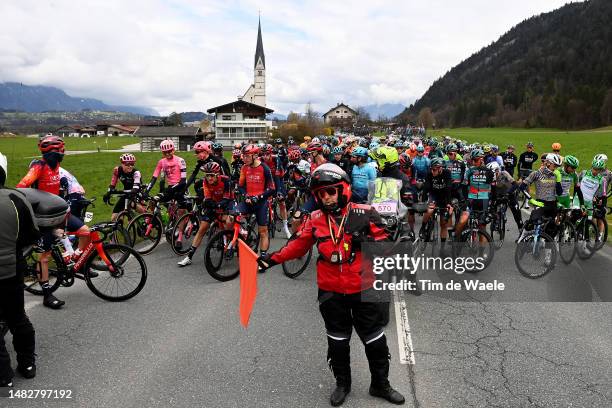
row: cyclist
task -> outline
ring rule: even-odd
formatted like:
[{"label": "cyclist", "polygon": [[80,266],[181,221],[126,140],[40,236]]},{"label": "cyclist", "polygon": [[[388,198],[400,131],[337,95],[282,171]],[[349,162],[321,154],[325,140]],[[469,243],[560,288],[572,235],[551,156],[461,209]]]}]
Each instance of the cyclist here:
[{"label": "cyclist", "polygon": [[370,268],[364,268],[362,258],[362,242],[367,241],[382,241],[388,239],[381,216],[370,206],[352,203],[350,179],[344,171],[334,164],[326,163],[317,168],[312,175],[311,188],[321,209],[313,212],[301,230],[297,239],[289,241],[280,251],[260,256],[258,260],[262,270],[304,255],[313,245],[317,245],[319,256],[317,263],[317,282],[319,290],[319,308],[324,320],[327,333],[328,349],[327,356],[330,367],[336,380],[336,386],[329,400],[333,406],[341,405],[351,390],[350,337],[354,326],[365,347],[371,375],[370,395],[385,399],[396,404],[404,404],[404,397],[392,388],[388,381],[389,365],[389,350],[384,332],[384,303],[374,302],[366,297],[374,291],[373,286],[375,278]]},{"label": "cyclist", "polygon": [[[562,194],[561,175],[559,168],[562,163],[560,156],[549,152],[542,167],[536,171],[533,172],[521,182],[520,188],[524,190],[531,184],[535,184],[536,191],[535,196],[538,208],[534,209],[531,213],[529,221],[531,223],[539,219],[543,216],[554,218],[557,214],[557,196]],[[556,233],[556,229],[554,223],[550,223],[546,232],[553,238]]]},{"label": "cyclist", "polygon": [[[131,190],[133,196],[139,192],[141,185],[141,172],[135,168],[136,157],[130,153],[125,153],[120,156],[120,166],[114,167],[112,178],[106,194],[103,196],[103,201],[109,205],[111,194],[116,188],[117,182],[120,180],[124,190]],[[119,213],[125,209],[126,197],[121,197],[114,206],[111,218],[112,222],[116,220]],[[137,202],[136,207],[137,211],[141,213],[145,211],[144,207]]]},{"label": "cyclist", "polygon": [[504,197],[507,199],[508,205],[519,230],[523,228],[522,215],[514,191],[518,188],[518,184],[510,174],[501,168],[497,162],[492,162],[486,165],[495,175],[495,200],[491,200],[490,208],[492,213],[495,211],[499,200]]},{"label": "cyclist", "polygon": [[232,161],[230,165],[231,167],[231,181],[235,184],[237,183],[240,175],[240,170],[243,164],[243,162],[241,158],[241,150],[239,149],[234,149],[232,152]]},{"label": "cyclist", "polygon": [[430,163],[430,159],[424,156],[425,148],[420,144],[417,148],[417,156],[413,159],[412,163],[413,169],[412,173],[415,180],[424,180],[429,172]]},{"label": "cyclist", "polygon": [[451,186],[453,182],[451,171],[444,167],[444,160],[438,157],[431,159],[430,170],[425,181],[424,190],[428,196],[428,200],[429,204],[427,212],[423,215],[422,225],[419,234],[422,239],[424,238],[424,227],[433,213],[436,207],[440,209],[439,222],[440,220],[440,239],[441,243],[440,250],[440,254],[444,254],[444,249],[448,235],[447,223],[453,211],[451,204]]},{"label": "cyclist", "polygon": [[[310,163],[301,158],[300,150],[289,150],[288,155],[289,163],[286,176],[288,184],[287,195],[290,202],[294,200],[298,189],[304,194],[306,194],[308,190],[308,185],[310,173]],[[296,224],[296,220],[292,220],[292,224]],[[299,221],[297,223],[299,226]]]},{"label": "cyclist", "polygon": [[516,166],[517,162],[517,157],[514,153],[515,149],[513,145],[508,145],[506,152],[502,153],[501,156],[504,164],[503,168],[514,178],[514,170]]},{"label": "cyclist", "polygon": [[[456,144],[452,143],[447,146],[447,158],[445,162],[445,166],[450,172],[452,181],[450,187],[451,200],[455,199],[459,202],[463,201],[465,196],[464,191],[466,187],[463,182],[465,177],[466,165],[461,156],[457,151],[458,149]],[[459,214],[455,214],[456,218]]]},{"label": "cyclist", "polygon": [[353,191],[352,196],[352,201],[356,203],[366,203],[368,198],[368,183],[376,179],[376,170],[372,167],[367,165],[368,152],[366,148],[358,146],[351,153],[352,172],[351,173],[351,182]]},{"label": "cyclist", "polygon": [[269,168],[273,176],[279,210],[279,214],[282,221],[283,227],[287,237],[290,238],[291,234],[288,227],[287,220],[287,210],[285,201],[287,194],[284,181],[284,177],[286,170],[281,159],[278,155],[273,154],[273,146],[268,144],[263,147],[261,152],[262,160]]},{"label": "cyclist", "polygon": [[[145,195],[149,193],[153,187],[159,175],[163,172],[167,186],[163,192],[155,196],[154,200],[168,203],[172,199],[176,200],[179,208],[178,215],[179,217],[185,213],[189,206],[185,198],[185,192],[187,187],[186,180],[186,174],[187,170],[185,160],[180,157],[175,155],[175,144],[170,140],[163,140],[160,145],[160,149],[164,158],[159,160],[157,164],[151,179],[145,190]],[[177,248],[182,248],[182,237],[183,229],[179,227],[179,235],[176,244]]]},{"label": "cyclist", "polygon": [[[39,142],[38,147],[42,155],[42,159],[33,161],[26,176],[17,184],[18,188],[32,187],[60,196],[60,163],[63,159],[65,146],[63,141],[59,136],[47,135]],[[42,234],[42,246],[44,250],[40,257],[41,273],[40,282],[44,297],[43,304],[47,307],[54,309],[61,309],[65,302],[56,298],[50,291],[48,265],[51,254],[51,247],[55,239],[52,231],[47,231]],[[78,249],[74,252],[73,257],[76,261],[90,241],[90,234],[89,229],[76,215],[70,214],[65,228],[79,237]],[[90,271],[91,276],[95,278],[95,271]],[[66,248],[69,252],[72,248]]]},{"label": "cyclist", "polygon": [[578,177],[575,170],[579,167],[579,160],[575,157],[571,155],[567,155],[563,160],[563,167],[559,169],[561,176],[562,193],[557,197],[557,201],[560,206],[566,209],[570,209],[572,204],[572,200],[570,196],[570,189],[573,187],[575,195],[578,185]]},{"label": "cyclist", "polygon": [[238,184],[238,190],[246,200],[238,204],[238,212],[241,214],[255,214],[258,226],[260,254],[266,254],[269,247],[268,227],[268,203],[267,199],[274,194],[275,188],[272,174],[268,166],[261,161],[258,157],[259,149],[256,145],[246,145],[243,149],[243,157],[244,165],[242,166],[240,178]]},{"label": "cyclist", "polygon": [[[470,158],[473,166],[466,170],[463,183],[467,185],[468,190],[467,194],[468,204],[467,208],[463,210],[455,229],[455,236],[460,237],[463,230],[468,221],[471,211],[478,211],[485,215],[488,210],[490,199],[495,199],[495,191],[493,188],[496,184],[495,177],[492,171],[484,165],[484,151],[480,149],[473,149],[470,154]],[[480,220],[479,228],[484,229],[485,225],[484,220]]]},{"label": "cyclist", "polygon": [[591,164],[591,169],[582,171],[579,177],[579,186],[580,192],[579,197],[581,206],[584,205],[591,214],[596,218],[599,232],[599,239],[601,239],[603,232],[603,227],[602,223],[607,221],[605,220],[607,197],[607,182],[604,176],[605,166],[605,161],[596,155]]},{"label": "cyclist", "polygon": [[223,172],[223,174],[228,176],[231,174],[230,167],[226,159],[224,158],[223,153],[223,146],[222,144],[217,142],[212,142],[211,147],[213,152],[213,156],[217,158],[219,160],[217,160],[221,165]]},{"label": "cyclist", "polygon": [[84,219],[82,199],[84,201],[85,191],[74,175],[73,175],[67,170],[60,166],[59,170],[60,178],[60,195],[69,203],[71,214],[74,214],[77,218]]},{"label": "cyclist", "polygon": [[[189,178],[186,183],[185,190],[187,190],[190,185],[194,183],[199,172],[202,167],[207,163],[212,161],[218,163],[223,171],[224,165],[222,160],[217,156],[213,155],[212,143],[208,141],[199,141],[194,144],[193,149],[195,155],[197,159],[196,165]],[[223,172],[223,175],[229,176],[231,174]]]},{"label": "cyclist", "polygon": [[558,154],[563,160],[563,157],[560,153],[562,146],[560,143],[556,142],[551,145],[552,151],[554,154]]},{"label": "cyclist", "polygon": [[[519,156],[518,165],[519,180],[525,179],[533,170],[533,165],[539,158],[538,154],[534,152],[534,146],[532,142],[528,142],[526,145],[526,151]],[[524,208],[529,209],[529,203],[528,202]]]},{"label": "cyclist", "polygon": [[186,257],[177,264],[182,267],[192,264],[192,259],[197,249],[200,245],[204,237],[210,226],[211,222],[215,220],[218,210],[222,210],[224,214],[222,220],[226,223],[228,219],[227,214],[231,213],[234,209],[233,191],[229,177],[221,175],[221,166],[214,161],[210,161],[201,168],[204,173],[204,179],[202,183],[203,197],[203,207],[199,215],[200,222],[199,227],[192,244]]},{"label": "cyclist", "polygon": [[[351,161],[347,160],[344,156],[344,150],[341,146],[337,146],[332,149],[332,158],[330,162],[337,165],[344,170],[348,174],[350,174]],[[367,148],[366,151],[367,153]]]},{"label": "cyclist", "polygon": [[308,145],[307,149],[311,159],[311,173],[320,165],[326,163],[327,161],[323,153],[323,146],[317,141],[313,141]]}]

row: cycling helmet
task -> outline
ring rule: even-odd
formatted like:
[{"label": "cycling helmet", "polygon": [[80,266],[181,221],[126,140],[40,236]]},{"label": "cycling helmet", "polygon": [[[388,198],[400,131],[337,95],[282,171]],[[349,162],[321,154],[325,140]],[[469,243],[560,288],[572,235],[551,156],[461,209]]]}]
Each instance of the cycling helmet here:
[{"label": "cycling helmet", "polygon": [[567,155],[564,159],[564,163],[570,167],[574,168],[575,169],[579,167],[579,160],[575,157],[571,155]]},{"label": "cycling helmet", "polygon": [[288,157],[290,161],[298,160],[301,158],[301,154],[300,150],[293,149],[288,152]]},{"label": "cycling helmet", "polygon": [[41,139],[38,145],[39,149],[42,153],[46,153],[52,151],[56,151],[64,154],[64,142],[62,138],[58,136],[51,135],[47,135]]},{"label": "cycling helmet", "polygon": [[265,144],[260,148],[260,152],[263,156],[264,155],[272,154],[273,150],[273,146],[269,144]]},{"label": "cycling helmet", "polygon": [[561,158],[558,154],[550,153],[546,155],[546,161],[547,161],[555,165],[556,166],[561,166],[562,163]]},{"label": "cycling helmet", "polygon": [[[316,168],[312,174],[310,182],[310,189],[314,192],[313,196],[317,202],[321,207],[323,211],[330,212],[335,212],[345,207],[348,203],[351,197],[350,179],[346,172],[336,165],[331,163],[324,163]],[[324,206],[318,196],[317,191],[327,187],[335,187],[338,192],[338,203],[333,206]]]},{"label": "cycling helmet", "polygon": [[410,143],[409,146],[409,148],[411,152],[415,152],[417,149],[417,147],[415,143]]},{"label": "cycling helmet", "polygon": [[492,161],[486,165],[486,167],[494,172],[496,172],[500,170],[501,169],[500,165],[496,161]]},{"label": "cycling helmet", "polygon": [[557,142],[553,143],[551,147],[552,147],[552,150],[561,150],[561,144]]},{"label": "cycling helmet", "polygon": [[337,146],[332,149],[332,154],[336,155],[337,154],[343,154],[343,149],[339,146]]},{"label": "cycling helmet", "polygon": [[321,141],[319,137],[314,137],[311,142],[314,143],[321,143]]},{"label": "cycling helmet", "polygon": [[309,136],[304,136],[304,138],[303,138],[306,143],[307,141],[307,143],[311,141],[311,137]]},{"label": "cycling helmet", "polygon": [[592,166],[590,166],[594,169],[604,169],[606,164],[605,163],[603,160],[594,159],[592,162]]},{"label": "cycling helmet", "polygon": [[485,145],[483,148],[484,153],[487,154],[485,153],[490,153],[492,149],[490,145]]},{"label": "cycling helmet", "polygon": [[368,154],[368,150],[366,148],[359,146],[355,148],[354,148],[351,153],[351,156],[358,157],[367,158]]},{"label": "cycling helmet", "polygon": [[[235,149],[241,149],[242,145],[242,144],[238,142],[239,143],[235,143],[233,147]],[[197,143],[196,144],[197,146]],[[195,149],[195,146],[194,147]]]},{"label": "cycling helmet", "polygon": [[484,153],[483,150],[479,149],[475,149],[471,151],[470,156],[472,160],[484,157]]},{"label": "cycling helmet", "polygon": [[251,155],[258,154],[260,150],[258,146],[253,144],[247,144],[249,145],[245,145],[242,149],[242,154],[249,155]]},{"label": "cycling helmet", "polygon": [[396,148],[404,148],[404,143],[400,140],[398,141],[394,144],[395,149]]},{"label": "cycling helmet", "polygon": [[314,142],[309,143],[307,147],[307,150],[310,152],[322,152],[323,150],[323,149],[322,145],[318,142],[312,141]]},{"label": "cycling helmet", "polygon": [[278,138],[275,140],[275,144],[281,144],[283,143],[282,139]]},{"label": "cycling helmet", "polygon": [[222,144],[217,142],[213,142],[211,148],[212,146],[212,150],[215,151],[223,150],[223,146]]},{"label": "cycling helmet", "polygon": [[442,142],[438,142],[436,146],[438,150],[439,148],[441,151],[444,147],[444,143]]},{"label": "cycling helmet", "polygon": [[160,144],[160,150],[165,153],[168,152],[172,152],[175,150],[175,146],[173,141],[171,140],[163,140]]},{"label": "cycling helmet", "polygon": [[378,142],[374,141],[370,143],[368,147],[370,151],[371,150],[374,150],[380,146],[380,144]]},{"label": "cycling helmet", "polygon": [[608,158],[606,154],[597,154],[594,158],[594,159],[601,160],[605,162],[609,161],[608,160]]},{"label": "cycling helmet", "polygon": [[239,149],[234,149],[232,152],[232,156],[234,159],[239,158],[241,154],[241,150]]},{"label": "cycling helmet", "polygon": [[529,141],[528,143],[527,141],[526,147],[530,148],[529,147],[533,148],[534,146],[533,142]]},{"label": "cycling helmet", "polygon": [[360,138],[359,141],[359,146],[366,148],[369,146],[368,140],[364,138]]},{"label": "cycling helmet", "polygon": [[457,150],[457,145],[453,143],[450,143],[446,148],[446,153],[448,153],[452,151],[456,152],[458,149]]},{"label": "cycling helmet", "polygon": [[424,149],[423,145],[419,145],[416,147],[416,151],[418,152],[422,152],[420,153],[424,152],[425,149]]},{"label": "cycling helmet", "polygon": [[439,158],[440,157],[436,157],[432,159],[431,158],[430,166],[431,168],[435,167],[439,167],[443,166],[444,162],[443,159]]},{"label": "cycling helmet", "polygon": [[136,160],[135,156],[133,154],[129,153],[125,153],[120,156],[120,162],[123,164],[134,164]]},{"label": "cycling helmet", "polygon": [[404,168],[408,168],[411,166],[412,162],[412,161],[409,155],[405,153],[402,153],[399,157],[399,162],[401,167]]},{"label": "cycling helmet", "polygon": [[497,152],[499,151],[499,147],[496,145],[491,145],[491,149],[493,152]]},{"label": "cycling helmet", "polygon": [[202,167],[202,171],[206,174],[214,173],[215,174],[220,174],[221,172],[221,167],[217,162],[211,161],[207,163]]},{"label": "cycling helmet", "polygon": [[211,143],[206,141],[197,141],[193,147],[194,151],[197,153],[204,151],[209,152],[207,153],[212,153],[212,150]]}]

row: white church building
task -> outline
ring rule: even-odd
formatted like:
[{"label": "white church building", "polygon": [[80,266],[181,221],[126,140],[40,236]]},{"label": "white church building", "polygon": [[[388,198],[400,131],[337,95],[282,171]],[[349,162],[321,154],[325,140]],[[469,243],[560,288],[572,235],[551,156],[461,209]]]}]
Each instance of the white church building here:
[{"label": "white church building", "polygon": [[266,115],[274,111],[266,107],[265,76],[266,67],[261,30],[261,25],[259,21],[257,42],[254,63],[254,83],[250,85],[246,92],[236,101],[208,109],[208,114],[214,114],[214,125],[215,139],[226,147],[232,146],[236,143],[253,139],[261,141],[266,140],[268,135],[268,130],[272,125],[272,121],[266,121]]}]

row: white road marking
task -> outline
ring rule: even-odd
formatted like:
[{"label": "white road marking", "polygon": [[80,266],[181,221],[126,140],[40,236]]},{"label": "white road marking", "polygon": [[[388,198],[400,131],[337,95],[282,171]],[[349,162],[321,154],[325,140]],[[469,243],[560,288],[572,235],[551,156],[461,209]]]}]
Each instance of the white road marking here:
[{"label": "white road marking", "polygon": [[415,365],[414,349],[411,335],[411,331],[408,318],[406,302],[393,290],[396,324],[398,339],[400,362],[402,364],[408,364]]}]

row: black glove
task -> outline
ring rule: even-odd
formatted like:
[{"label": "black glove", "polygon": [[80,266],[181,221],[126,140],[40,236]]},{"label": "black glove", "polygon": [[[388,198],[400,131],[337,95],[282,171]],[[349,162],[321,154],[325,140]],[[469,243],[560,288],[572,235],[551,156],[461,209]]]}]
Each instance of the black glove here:
[{"label": "black glove", "polygon": [[257,261],[259,266],[260,271],[264,271],[278,264],[277,262],[272,259],[272,254],[267,254],[267,253],[258,257]]},{"label": "black glove", "polygon": [[111,191],[106,191],[108,192],[104,194],[103,198],[103,202],[108,205],[110,205]]}]

